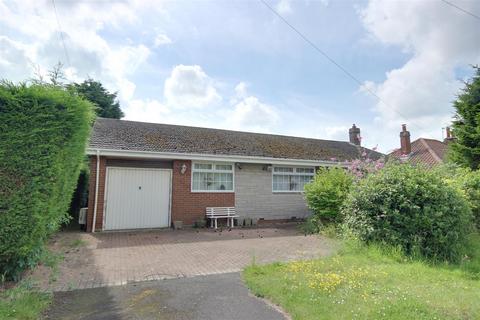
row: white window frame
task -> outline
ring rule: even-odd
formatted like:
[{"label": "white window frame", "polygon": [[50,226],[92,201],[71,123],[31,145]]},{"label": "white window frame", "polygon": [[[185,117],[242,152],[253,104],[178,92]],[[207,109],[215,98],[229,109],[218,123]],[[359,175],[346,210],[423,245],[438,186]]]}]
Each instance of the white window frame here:
[{"label": "white window frame", "polygon": [[[235,164],[233,163],[222,162],[204,161],[196,161],[191,163],[191,192],[194,193],[235,193]],[[232,190],[193,190],[193,182],[194,172],[217,173],[232,173]],[[213,169],[195,169],[195,164],[211,164]],[[232,170],[217,170],[214,165],[232,165]]]},{"label": "white window frame", "polygon": [[[283,175],[298,176],[310,176],[314,177],[316,173],[316,167],[312,166],[292,166],[282,165],[272,166],[272,193],[304,193],[304,190],[274,190],[274,176],[276,175],[280,175],[285,176]],[[293,172],[280,172],[276,173],[275,170],[276,167],[287,168],[293,168]],[[297,172],[295,171],[298,169],[313,169],[313,173]]]}]

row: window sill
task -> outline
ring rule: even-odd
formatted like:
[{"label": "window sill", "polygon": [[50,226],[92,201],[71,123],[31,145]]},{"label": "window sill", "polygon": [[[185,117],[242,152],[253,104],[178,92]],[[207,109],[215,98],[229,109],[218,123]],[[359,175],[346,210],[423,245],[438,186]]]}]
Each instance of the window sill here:
[{"label": "window sill", "polygon": [[191,190],[191,193],[233,193],[236,191],[230,190],[230,191],[228,190]]},{"label": "window sill", "polygon": [[272,191],[273,194],[303,194],[306,192],[302,191]]}]

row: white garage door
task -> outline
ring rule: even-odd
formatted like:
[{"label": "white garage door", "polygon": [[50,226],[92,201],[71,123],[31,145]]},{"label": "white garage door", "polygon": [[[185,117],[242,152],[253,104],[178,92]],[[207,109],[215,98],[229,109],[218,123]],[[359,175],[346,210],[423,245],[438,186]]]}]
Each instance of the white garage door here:
[{"label": "white garage door", "polygon": [[106,188],[104,230],[114,230],[127,229],[168,227],[170,224],[170,200],[171,170],[162,169],[125,168],[107,167],[107,183]]}]

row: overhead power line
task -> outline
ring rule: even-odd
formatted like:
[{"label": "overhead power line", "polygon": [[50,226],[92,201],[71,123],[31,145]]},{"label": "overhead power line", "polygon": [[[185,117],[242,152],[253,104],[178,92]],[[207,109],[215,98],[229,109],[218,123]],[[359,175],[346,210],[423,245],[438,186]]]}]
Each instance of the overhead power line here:
[{"label": "overhead power line", "polygon": [[463,8],[462,8],[455,4],[446,0],[439,0],[446,4],[464,13],[469,15],[474,18],[479,20],[480,22],[480,15],[478,15],[467,10]]},{"label": "overhead power line", "polygon": [[[360,85],[363,89],[373,96],[380,102],[386,106],[390,108],[390,110],[397,114],[406,119],[409,118],[404,115],[396,110],[372,90],[365,86],[363,82],[331,57],[294,26],[271,6],[264,0],[260,0],[264,5],[282,21],[289,27],[301,38],[306,42],[314,49],[330,62],[334,65],[355,82]],[[409,124],[414,126],[421,130],[423,130],[421,127],[410,121]]]},{"label": "overhead power line", "polygon": [[56,19],[57,22],[59,35],[61,43],[62,43],[66,59],[68,66],[71,67],[69,55],[67,49],[64,38],[62,29],[58,15],[55,3],[55,0],[52,0],[52,3]]}]

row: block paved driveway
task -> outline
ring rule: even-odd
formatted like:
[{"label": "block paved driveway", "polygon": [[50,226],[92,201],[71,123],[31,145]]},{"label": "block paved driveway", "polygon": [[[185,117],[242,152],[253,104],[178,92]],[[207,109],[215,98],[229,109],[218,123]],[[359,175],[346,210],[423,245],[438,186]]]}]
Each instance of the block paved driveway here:
[{"label": "block paved driveway", "polygon": [[30,277],[39,283],[41,288],[57,291],[67,291],[81,289],[123,285],[136,282],[179,278],[238,272],[254,261],[259,264],[315,258],[330,254],[335,245],[330,240],[316,235],[306,235],[299,233],[297,226],[283,224],[275,227],[263,228],[220,230],[202,229],[166,230],[106,233],[60,232],[52,242],[51,249],[64,255],[64,260],[59,263],[58,271],[51,273],[48,268],[39,266]]}]

